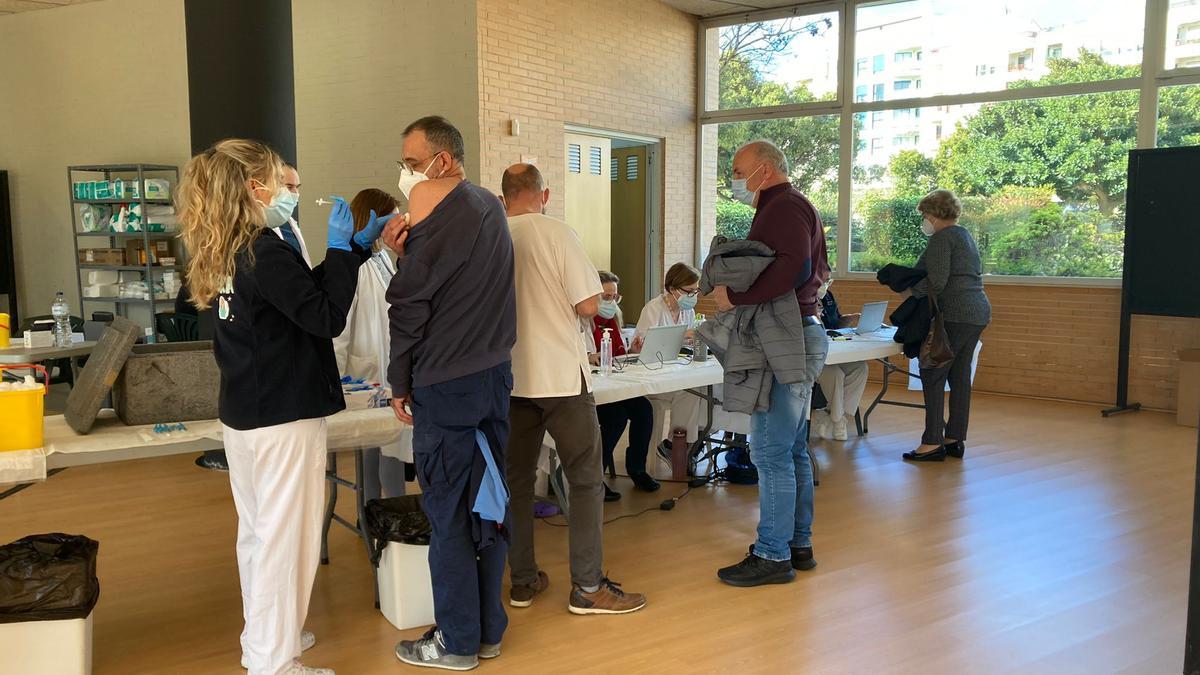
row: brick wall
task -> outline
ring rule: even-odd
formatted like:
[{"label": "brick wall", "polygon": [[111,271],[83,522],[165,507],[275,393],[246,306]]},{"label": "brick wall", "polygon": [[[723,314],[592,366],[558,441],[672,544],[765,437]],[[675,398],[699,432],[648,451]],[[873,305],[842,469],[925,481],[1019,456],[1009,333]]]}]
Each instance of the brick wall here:
[{"label": "brick wall", "polygon": [[[993,306],[993,321],[984,334],[974,387],[981,391],[1108,404],[1115,402],[1120,302],[1120,288],[1085,288],[990,284],[986,289]],[[1152,409],[1175,410],[1178,350],[1200,346],[1200,319],[1157,317],[1134,317],[1131,336],[1129,400]],[[899,297],[873,281],[836,280],[832,287],[843,313],[857,312],[865,301],[890,300],[889,312],[899,304]]]},{"label": "brick wall", "polygon": [[[525,155],[535,156],[552,189],[549,215],[563,217],[564,151],[564,123],[663,138],[665,180],[662,251],[665,264],[694,258],[695,172],[696,18],[651,0],[478,0],[478,28],[480,123],[480,184],[498,192],[502,171]],[[509,122],[514,117],[520,120],[520,136],[509,134]]]}]

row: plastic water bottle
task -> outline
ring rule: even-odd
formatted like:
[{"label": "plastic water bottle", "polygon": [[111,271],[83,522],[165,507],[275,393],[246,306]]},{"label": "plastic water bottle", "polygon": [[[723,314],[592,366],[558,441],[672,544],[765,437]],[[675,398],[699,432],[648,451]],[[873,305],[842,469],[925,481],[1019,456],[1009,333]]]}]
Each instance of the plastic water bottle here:
[{"label": "plastic water bottle", "polygon": [[51,311],[54,321],[54,343],[56,347],[69,347],[71,344],[71,334],[72,332],[69,319],[69,307],[65,299],[63,291],[59,291],[56,295]]},{"label": "plastic water bottle", "polygon": [[611,375],[613,366],[613,343],[611,335],[611,329],[606,328],[602,337],[600,345],[600,376],[606,376]]}]

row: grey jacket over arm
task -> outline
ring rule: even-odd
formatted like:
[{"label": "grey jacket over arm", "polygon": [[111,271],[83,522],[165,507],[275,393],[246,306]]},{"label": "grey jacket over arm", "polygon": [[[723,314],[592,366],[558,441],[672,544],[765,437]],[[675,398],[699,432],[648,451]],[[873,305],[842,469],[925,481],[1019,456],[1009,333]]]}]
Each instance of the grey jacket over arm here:
[{"label": "grey jacket over arm", "polygon": [[[718,313],[699,327],[697,335],[713,352],[724,368],[724,397],[721,407],[730,412],[750,413],[768,410],[773,378],[785,384],[800,382],[805,376],[806,353],[803,330],[804,320],[793,290],[765,304],[736,306],[733,310]],[[713,241],[709,255],[703,265],[700,286],[703,293],[711,293],[716,286],[725,286],[736,292],[747,290],[774,259],[774,251],[764,243],[745,240],[730,240],[718,235]]]}]

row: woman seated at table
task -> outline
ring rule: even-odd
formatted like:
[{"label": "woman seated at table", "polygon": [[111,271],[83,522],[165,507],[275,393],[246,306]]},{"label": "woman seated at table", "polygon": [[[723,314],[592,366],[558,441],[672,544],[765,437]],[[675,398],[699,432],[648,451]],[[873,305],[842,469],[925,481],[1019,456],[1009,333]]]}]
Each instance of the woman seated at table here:
[{"label": "woman seated at table", "polygon": [[[812,431],[817,437],[845,441],[848,437],[848,416],[852,417],[857,410],[868,379],[868,364],[860,361],[841,364],[826,364],[817,379],[827,403],[827,408],[812,411]],[[841,315],[837,302],[829,288],[832,283],[830,278],[818,290],[822,311],[821,319],[826,330],[836,330],[853,326],[859,318],[859,314]]]},{"label": "woman seated at table", "polygon": [[[631,352],[640,352],[649,328],[678,325],[687,326],[690,338],[696,315],[695,308],[699,295],[700,274],[695,268],[681,262],[671,266],[665,275],[663,292],[646,304],[640,315],[632,345]],[[685,429],[688,444],[696,442],[701,410],[701,399],[685,390],[668,394],[652,395],[648,397],[654,408],[654,420],[653,433],[661,434],[664,428],[665,409],[670,408],[672,429]],[[669,436],[660,443],[660,452],[665,458],[670,456]]]},{"label": "woman seated at table", "polygon": [[[602,437],[603,460],[605,468],[615,473],[614,449],[628,426],[629,430],[629,444],[625,452],[625,469],[637,488],[649,492],[657,491],[661,485],[646,472],[646,462],[652,435],[653,409],[649,400],[644,396],[596,406]],[[623,356],[626,352],[621,332],[622,318],[619,306],[621,299],[618,288],[619,278],[611,272],[599,271],[603,291],[598,314],[592,320],[594,354],[590,357],[594,366],[599,364],[599,351],[604,332],[608,328],[613,344],[613,357]],[[605,501],[615,501],[620,498],[620,493],[613,490],[605,483]]]}]

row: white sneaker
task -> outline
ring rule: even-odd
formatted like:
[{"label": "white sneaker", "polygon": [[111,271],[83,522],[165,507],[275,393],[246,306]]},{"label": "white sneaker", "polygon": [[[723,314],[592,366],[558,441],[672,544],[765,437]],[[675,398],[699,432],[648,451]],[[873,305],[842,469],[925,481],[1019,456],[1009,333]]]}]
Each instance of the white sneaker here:
[{"label": "white sneaker", "polygon": [[[302,652],[307,651],[315,645],[315,636],[311,631],[303,630],[300,637],[300,643]],[[249,668],[249,661],[248,656],[243,653],[241,660],[241,666],[244,670]],[[328,672],[332,675],[332,670]]]},{"label": "white sneaker", "polygon": [[335,675],[335,671],[327,668],[319,668],[306,666],[295,660],[291,669],[286,671],[286,675]]},{"label": "white sneaker", "polygon": [[828,412],[823,409],[819,409],[812,412],[812,417],[810,422],[812,435],[819,439],[828,439],[831,435],[832,420]]},{"label": "white sneaker", "polygon": [[837,441],[846,441],[848,438],[848,431],[846,418],[843,415],[843,417],[832,422],[832,438]]}]

